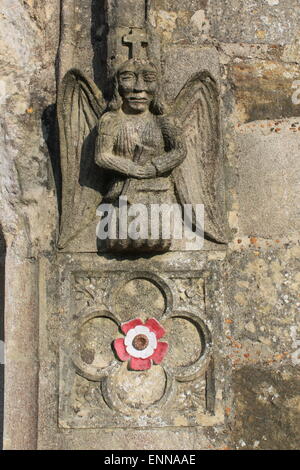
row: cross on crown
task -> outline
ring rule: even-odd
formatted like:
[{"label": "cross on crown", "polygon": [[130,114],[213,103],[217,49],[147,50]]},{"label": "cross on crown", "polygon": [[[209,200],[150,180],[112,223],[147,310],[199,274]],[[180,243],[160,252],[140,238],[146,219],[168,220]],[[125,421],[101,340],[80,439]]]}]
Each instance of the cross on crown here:
[{"label": "cross on crown", "polygon": [[148,45],[148,40],[146,32],[142,30],[132,29],[131,29],[130,33],[126,35],[123,36],[122,41],[123,39],[123,44],[128,45],[129,45],[129,59],[135,58],[139,58],[141,55],[142,50]]}]

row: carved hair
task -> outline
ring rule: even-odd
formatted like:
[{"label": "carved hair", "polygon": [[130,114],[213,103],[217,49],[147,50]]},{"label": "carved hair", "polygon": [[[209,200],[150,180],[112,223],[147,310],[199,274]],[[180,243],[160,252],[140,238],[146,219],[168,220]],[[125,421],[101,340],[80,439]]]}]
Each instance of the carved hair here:
[{"label": "carved hair", "polygon": [[[160,80],[158,80],[158,86],[153,98],[150,104],[149,109],[152,114],[157,115],[163,115],[165,112],[165,106],[163,98],[163,94]],[[119,71],[117,71],[114,76],[113,83],[113,95],[108,105],[108,110],[113,111],[119,110],[122,106],[123,101],[121,96],[119,92],[119,88],[118,77]],[[156,69],[155,65],[151,62],[150,64]]]}]

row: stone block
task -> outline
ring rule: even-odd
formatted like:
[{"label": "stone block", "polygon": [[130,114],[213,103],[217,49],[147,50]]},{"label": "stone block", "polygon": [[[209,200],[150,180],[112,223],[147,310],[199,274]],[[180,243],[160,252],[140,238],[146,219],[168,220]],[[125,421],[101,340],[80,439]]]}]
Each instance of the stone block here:
[{"label": "stone block", "polygon": [[[217,279],[216,269],[221,260],[207,262],[207,254],[192,256],[185,254],[171,253],[151,260],[151,273],[148,269],[150,263],[146,260],[122,261],[122,270],[117,260],[102,259],[93,254],[60,255],[57,259],[57,271],[49,276],[47,259],[41,261],[40,283],[43,300],[40,334],[42,338],[41,347],[43,358],[41,365],[39,394],[40,408],[39,448],[73,448],[77,435],[80,448],[88,448],[96,429],[110,429],[117,433],[119,428],[127,428],[132,437],[131,448],[144,448],[144,443],[136,441],[139,430],[145,430],[164,429],[175,427],[184,435],[186,426],[201,426],[204,430],[224,423],[224,411],[222,402],[224,363],[223,356],[219,352],[222,342],[222,308],[223,291],[221,278]],[[119,323],[138,317],[144,322],[149,317],[156,318],[164,327],[166,332],[164,336],[169,345],[169,350],[162,363],[144,371],[133,370],[127,359],[122,362],[115,353],[112,345],[115,339],[123,337]],[[53,380],[58,367],[57,353],[60,359],[59,388],[59,405],[56,398],[58,394],[58,383]],[[97,443],[95,448],[103,448],[103,443]],[[115,437],[112,445],[118,445]]]},{"label": "stone block", "polygon": [[164,89],[166,97],[170,101],[175,98],[180,91],[191,76],[196,73],[205,70],[209,71],[218,82],[220,74],[218,54],[216,49],[212,47],[207,47],[201,48],[193,46],[183,46],[175,45],[167,49],[164,70]]},{"label": "stone block", "polygon": [[241,122],[268,119],[277,119],[296,116],[300,114],[300,105],[295,103],[293,96],[295,92],[294,82],[300,79],[300,74],[298,65],[271,61],[265,61],[249,60],[243,61],[239,60],[229,68],[229,79],[234,89],[236,104],[237,119]]},{"label": "stone block", "polygon": [[209,2],[207,10],[207,15],[211,25],[211,35],[218,40],[225,42],[237,42],[283,44],[288,44],[298,35],[299,26],[300,6],[297,0],[236,0],[214,0]]},{"label": "stone block", "polygon": [[233,425],[233,439],[235,448],[247,450],[297,450],[300,445],[299,431],[300,423],[300,386],[296,376],[296,370],[290,367],[282,368],[276,371],[265,367],[246,367],[236,371],[233,375],[233,386],[235,397],[235,417]]},{"label": "stone block", "polygon": [[300,199],[299,183],[300,179],[299,151],[300,145],[300,121],[296,118],[282,121],[259,121],[243,125],[237,128],[237,139],[239,166],[239,220],[241,233],[248,235],[253,235],[267,238],[297,235],[300,229],[300,219],[299,215]]},{"label": "stone block", "polygon": [[172,11],[185,10],[195,12],[201,9],[207,8],[208,0],[183,0],[179,2],[176,0],[153,0],[152,3],[152,8],[157,10],[160,9],[167,11]]}]

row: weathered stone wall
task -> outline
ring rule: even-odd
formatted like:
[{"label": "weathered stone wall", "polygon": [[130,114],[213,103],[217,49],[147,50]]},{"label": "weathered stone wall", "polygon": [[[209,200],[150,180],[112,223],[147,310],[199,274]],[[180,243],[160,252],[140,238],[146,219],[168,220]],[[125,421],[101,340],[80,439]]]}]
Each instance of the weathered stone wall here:
[{"label": "weathered stone wall", "polygon": [[[226,422],[224,426],[177,431],[118,431],[102,433],[101,446],[108,449],[145,448],[169,448],[292,449],[299,448],[300,397],[298,347],[297,340],[300,336],[299,313],[299,249],[300,105],[292,102],[294,80],[300,80],[300,6],[298,0],[153,0],[150,15],[152,25],[161,36],[163,55],[167,60],[161,64],[165,74],[167,96],[172,98],[178,89],[178,84],[191,71],[201,70],[208,63],[219,72],[223,107],[228,218],[232,233],[232,241],[222,265],[228,309],[224,319],[226,337],[223,352],[229,362],[228,376],[232,375],[226,393]],[[47,4],[35,0],[3,1],[1,7],[0,51],[2,66],[0,97],[2,131],[0,171],[1,177],[0,219],[7,244],[5,321],[7,357],[6,371],[5,448],[34,448],[36,444],[37,368],[38,314],[37,267],[39,254],[51,252],[56,241],[57,207],[52,166],[57,180],[54,137],[49,132],[56,92],[55,61],[58,46],[60,13],[59,2],[54,0]],[[76,430],[74,445],[80,446],[80,431]],[[96,431],[94,446],[98,445]]]},{"label": "weathered stone wall", "polygon": [[0,90],[1,127],[0,196],[0,221],[7,244],[6,269],[5,307],[6,364],[5,389],[4,447],[9,449],[22,448],[34,448],[36,444],[37,409],[38,337],[38,287],[37,279],[38,257],[41,252],[51,250],[55,240],[55,233],[57,222],[57,207],[50,155],[47,146],[48,121],[51,116],[51,106],[55,101],[55,61],[59,37],[59,1],[52,1],[47,3],[33,0],[15,1],[5,0],[1,2],[0,15],[1,26],[0,37],[0,55],[1,67]]}]

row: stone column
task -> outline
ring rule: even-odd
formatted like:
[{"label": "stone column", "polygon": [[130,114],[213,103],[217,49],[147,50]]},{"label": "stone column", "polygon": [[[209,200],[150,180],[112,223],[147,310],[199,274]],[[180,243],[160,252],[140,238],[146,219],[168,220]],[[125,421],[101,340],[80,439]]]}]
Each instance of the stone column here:
[{"label": "stone column", "polygon": [[38,379],[38,371],[39,367],[38,358],[38,292],[37,261],[16,258],[13,253],[9,253],[6,260],[5,307],[5,330],[6,334],[5,353],[6,362],[5,367],[5,405],[4,428],[4,450],[35,449],[37,441]]},{"label": "stone column", "polygon": [[132,57],[132,45],[135,41],[126,40],[130,37],[135,38],[133,37],[144,35],[146,40],[146,25],[148,5],[148,0],[125,0],[121,2],[114,0],[107,0],[106,5],[106,18],[108,29],[108,35],[107,39],[108,53],[107,57],[108,67],[108,76],[113,75],[115,69],[125,61]]}]

